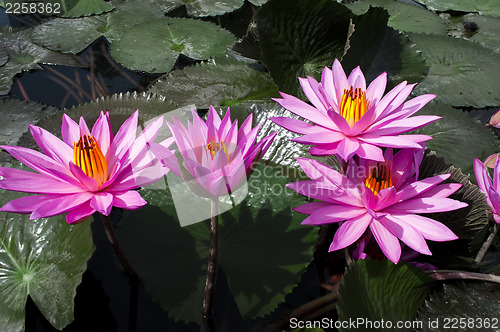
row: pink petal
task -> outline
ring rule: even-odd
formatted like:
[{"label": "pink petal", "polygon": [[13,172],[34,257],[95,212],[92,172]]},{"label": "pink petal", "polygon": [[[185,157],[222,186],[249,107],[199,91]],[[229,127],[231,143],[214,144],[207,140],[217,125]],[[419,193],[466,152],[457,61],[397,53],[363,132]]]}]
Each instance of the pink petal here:
[{"label": "pink petal", "polygon": [[351,131],[351,128],[346,119],[343,117],[338,113],[330,109],[328,111],[328,115],[338,129],[337,131],[340,131],[346,134],[346,135],[350,135]]},{"label": "pink petal", "polygon": [[91,134],[85,121],[83,117],[80,117],[79,122],[80,137],[81,136],[88,135],[92,135]]},{"label": "pink petal", "polygon": [[329,105],[334,109],[338,109],[338,103],[337,96],[335,92],[335,87],[334,87],[332,70],[327,67],[325,67],[322,72],[321,84],[323,87],[323,91],[324,95],[326,98]]},{"label": "pink petal", "polygon": [[381,147],[404,148],[415,148],[419,149],[423,147],[416,143],[409,137],[411,135],[387,136],[379,136],[375,134],[364,134],[356,137],[361,141],[375,145]]},{"label": "pink petal", "polygon": [[341,157],[346,161],[350,159],[357,151],[360,145],[360,144],[356,138],[350,137],[345,137],[339,144],[337,148],[337,152],[339,155]]},{"label": "pink petal", "polygon": [[66,220],[68,224],[78,223],[84,221],[88,218],[92,216],[92,215],[95,211],[96,210],[91,207],[90,202],[90,201],[88,201],[76,207],[69,212],[66,216]]},{"label": "pink petal", "polygon": [[372,221],[372,217],[368,214],[364,214],[357,217],[350,219],[342,224],[336,232],[332,243],[328,251],[333,251],[341,249],[346,247],[350,245],[360,238],[366,230]]},{"label": "pink petal", "polygon": [[344,205],[331,205],[315,211],[311,215],[311,221],[310,225],[320,225],[325,223],[329,223],[342,221],[356,218],[367,213],[364,208],[357,208],[352,206]]},{"label": "pink petal", "polygon": [[385,91],[387,80],[387,73],[385,72],[381,74],[378,77],[370,83],[366,91],[366,98],[369,104],[369,108],[371,108],[379,102],[383,95]]},{"label": "pink petal", "polygon": [[383,154],[381,149],[378,147],[374,145],[358,140],[359,144],[360,143],[359,147],[357,151],[357,155],[361,158],[371,160],[383,162],[384,160]]},{"label": "pink petal", "polygon": [[252,128],[253,114],[254,113],[250,113],[249,115],[241,125],[238,134],[238,141],[239,141],[245,136],[249,133]]},{"label": "pink petal", "polygon": [[109,116],[107,111],[105,115],[102,111],[100,116],[94,125],[91,134],[97,141],[105,157],[109,149],[113,134],[112,135],[112,130],[111,126],[109,122]]},{"label": "pink petal", "polygon": [[407,83],[408,82],[404,81],[400,83],[395,87],[388,92],[376,105],[376,120],[378,121],[383,118],[382,114],[383,114],[385,110],[397,96],[402,90],[406,85]]},{"label": "pink petal", "polygon": [[126,209],[130,210],[137,209],[143,206],[148,203],[141,197],[138,191],[132,190],[122,192],[117,192],[113,193],[113,205],[117,207]]},{"label": "pink petal", "polygon": [[477,183],[479,188],[483,193],[487,193],[492,185],[492,183],[486,168],[482,162],[478,159],[476,158],[473,165],[474,167],[474,171]]},{"label": "pink petal", "polygon": [[81,185],[88,189],[88,191],[97,191],[98,189],[98,185],[95,179],[92,178],[85,174],[85,173],[82,169],[71,162],[69,165],[70,170],[74,177],[79,181]]},{"label": "pink petal", "polygon": [[311,155],[318,156],[327,156],[332,155],[337,153],[337,149],[339,142],[335,142],[335,143],[324,144],[312,147],[308,150]]},{"label": "pink petal", "polygon": [[61,164],[67,166],[69,162],[73,161],[74,157],[73,148],[68,145],[52,134],[45,130],[37,126],[29,125],[33,137],[44,153]]},{"label": "pink petal", "polygon": [[210,105],[206,123],[207,127],[214,126],[215,128],[219,128],[221,124],[221,120],[217,112],[212,105]]},{"label": "pink petal", "polygon": [[385,256],[394,263],[397,264],[400,258],[401,254],[401,248],[398,239],[387,230],[380,222],[375,219],[374,218],[370,224],[370,229],[375,239]]},{"label": "pink petal", "polygon": [[398,223],[403,224],[408,224],[412,226],[428,240],[437,241],[449,241],[458,239],[458,237],[447,227],[443,224],[437,221],[423,216],[412,214],[407,214],[403,215],[392,215],[392,218],[396,219]]},{"label": "pink petal", "polygon": [[134,141],[136,137],[136,133],[138,121],[138,111],[135,111],[122,125],[111,143],[110,149],[111,153],[115,156],[111,163],[117,160],[120,160],[125,153],[130,148]]},{"label": "pink petal", "polygon": [[331,206],[331,204],[326,202],[309,202],[311,203],[306,203],[297,207],[293,208],[294,211],[299,213],[306,214],[310,215],[311,214],[315,211],[325,207]]},{"label": "pink petal", "polygon": [[[313,125],[297,119],[286,117],[273,117],[269,119],[281,127],[282,127],[290,131],[300,134],[308,134],[312,132],[322,131],[326,130],[319,126]],[[240,140],[242,138],[237,138]]]},{"label": "pink petal", "polygon": [[90,206],[98,212],[106,216],[108,216],[111,211],[113,204],[113,196],[111,193],[105,192],[96,192],[98,193],[94,193],[90,201]]},{"label": "pink petal", "polygon": [[80,132],[79,125],[74,121],[67,115],[63,113],[61,132],[63,140],[63,141],[71,147],[73,147],[73,144],[79,140],[80,136]]},{"label": "pink petal", "polygon": [[445,184],[442,184],[428,190],[423,193],[419,194],[419,198],[430,197],[438,197],[445,198],[449,196],[454,193],[462,187],[462,184],[454,183],[449,183]]},{"label": "pink petal", "polygon": [[307,79],[298,77],[299,82],[306,96],[309,100],[316,108],[324,113],[329,107],[324,99],[320,94],[318,90],[318,83],[312,78],[308,76]]},{"label": "pink petal", "polygon": [[49,217],[65,213],[82,204],[86,202],[92,198],[92,193],[87,192],[83,192],[83,193],[64,195],[59,196],[51,199],[47,199],[44,204],[39,205],[30,215],[30,219],[35,219]]},{"label": "pink petal", "polygon": [[422,127],[441,118],[437,116],[417,116],[415,117],[397,120],[395,120],[390,123],[383,126],[375,125],[365,131],[367,132],[373,132],[377,135],[393,135],[403,133],[417,129]]},{"label": "pink petal", "polygon": [[54,180],[44,175],[11,168],[6,168],[0,167],[0,176],[5,178],[0,180],[0,189],[40,194],[64,194],[80,192],[84,191],[84,189],[67,182],[59,181]]},{"label": "pink petal", "polygon": [[112,185],[108,187],[107,191],[123,191],[137,188],[142,187],[155,182],[166,174],[167,169],[165,167],[158,165],[152,166],[139,171],[129,170],[131,171],[119,175],[115,180]]},{"label": "pink petal", "polygon": [[354,88],[354,89],[359,88],[363,91],[366,91],[366,81],[362,71],[361,70],[359,66],[357,66],[350,74],[347,80],[348,80],[348,84]]},{"label": "pink petal", "polygon": [[55,197],[59,197],[59,195],[32,195],[24,197],[18,198],[8,202],[0,208],[0,211],[11,212],[23,214],[27,214],[31,212]]},{"label": "pink petal", "polygon": [[398,238],[414,250],[423,254],[432,255],[426,243],[424,238],[414,227],[407,223],[398,223],[399,219],[394,218],[389,214],[384,217],[380,218],[379,221],[389,232]]},{"label": "pink petal", "polygon": [[339,104],[342,99],[342,97],[345,89],[349,89],[349,83],[347,79],[346,75],[340,63],[337,59],[335,59],[332,68],[333,81],[334,87],[335,85],[334,91],[336,94],[336,99]]},{"label": "pink petal", "polygon": [[325,131],[323,132],[319,132],[307,134],[301,137],[290,139],[291,141],[303,144],[307,144],[311,145],[320,144],[332,143],[347,139],[345,135],[341,132],[331,131]]},{"label": "pink petal", "polygon": [[397,198],[399,201],[403,201],[407,200],[427,191],[428,190],[434,187],[438,184],[449,178],[450,174],[442,174],[444,175],[439,175],[424,179],[420,181],[414,182],[402,188],[398,191]]},{"label": "pink petal", "polygon": [[468,204],[455,200],[447,198],[426,197],[424,198],[415,198],[395,204],[385,210],[390,213],[395,212],[414,213],[424,213],[443,212],[455,210],[468,206]]}]

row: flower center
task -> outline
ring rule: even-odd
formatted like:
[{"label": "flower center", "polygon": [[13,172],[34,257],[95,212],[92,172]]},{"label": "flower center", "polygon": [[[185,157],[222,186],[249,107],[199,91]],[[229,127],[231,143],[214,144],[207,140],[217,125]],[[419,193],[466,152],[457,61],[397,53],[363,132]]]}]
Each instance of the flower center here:
[{"label": "flower center", "polygon": [[96,180],[99,187],[108,179],[108,167],[107,162],[101,150],[99,145],[93,136],[89,135],[82,135],[77,143],[74,143],[74,158],[75,164],[83,170],[86,175]]},{"label": "flower center", "polygon": [[352,85],[349,90],[345,89],[340,103],[340,115],[344,117],[347,121],[351,127],[356,122],[366,113],[367,109],[366,93],[359,88],[353,89]]},{"label": "flower center", "polygon": [[365,181],[365,185],[376,195],[382,190],[393,186],[391,176],[391,170],[384,165],[378,165],[372,170],[370,175]]},{"label": "flower center", "polygon": [[209,143],[208,143],[206,147],[208,151],[211,154],[212,158],[213,159],[217,153],[218,152],[222,149],[226,155],[228,160],[229,161],[230,161],[229,154],[226,146],[224,142],[222,141],[219,142],[213,141]]}]

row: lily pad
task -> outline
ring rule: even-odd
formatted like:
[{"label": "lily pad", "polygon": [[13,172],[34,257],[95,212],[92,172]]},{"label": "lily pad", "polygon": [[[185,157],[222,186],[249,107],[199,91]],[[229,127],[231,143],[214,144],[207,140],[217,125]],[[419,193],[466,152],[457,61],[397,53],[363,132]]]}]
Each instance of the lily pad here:
[{"label": "lily pad", "polygon": [[[76,225],[68,225],[63,216],[58,217],[29,220],[27,215],[0,213],[0,323],[4,331],[23,331],[25,322],[25,307],[28,296],[30,296],[46,319],[56,328],[60,330],[73,320],[74,300],[77,287],[80,283],[88,262],[95,248],[92,241],[92,235],[89,221]],[[17,193],[1,191],[0,199],[2,204],[21,196]]]},{"label": "lily pad", "polygon": [[500,299],[483,292],[479,292],[465,283],[453,284],[448,283],[443,286],[442,290],[435,291],[419,310],[418,320],[425,322],[419,331],[435,331],[442,328],[447,322],[450,327],[454,324],[462,330],[473,331],[483,331],[494,330],[494,326],[498,327],[498,313],[500,309]]},{"label": "lily pad", "polygon": [[342,60],[342,64],[346,72],[349,72],[359,65],[363,71],[367,81],[372,81],[384,71],[388,73],[389,86],[394,86],[402,81],[417,82],[421,80],[427,73],[427,67],[421,55],[415,50],[413,46],[405,36],[399,34],[399,32],[387,26],[388,19],[388,15],[387,11],[381,8],[371,8],[364,14],[353,18],[354,31],[350,37],[349,42],[350,46]]},{"label": "lily pad", "polygon": [[473,173],[473,168],[472,164],[475,157],[483,161],[490,155],[499,151],[500,147],[499,141],[493,132],[483,124],[476,120],[470,118],[467,114],[460,110],[439,102],[431,102],[416,114],[419,115],[436,115],[443,118],[415,131],[414,133],[430,135],[434,138],[426,142],[426,146],[430,149],[435,151],[439,156],[444,157],[446,161],[461,169],[466,174]]},{"label": "lily pad", "polygon": [[3,66],[8,60],[8,55],[6,51],[4,50],[0,50],[0,66]]},{"label": "lily pad", "polygon": [[[45,117],[35,124],[57,135],[60,135],[62,116],[64,112],[77,122],[80,116],[84,117],[87,124],[93,124],[99,116],[101,111],[109,110],[110,114],[111,127],[116,131],[127,118],[135,111],[139,109],[139,130],[141,130],[146,126],[148,121],[162,115],[168,115],[167,119],[171,120],[171,116],[175,115],[182,120],[186,112],[182,110],[171,112],[177,108],[177,106],[169,102],[163,97],[147,93],[125,93],[115,94],[111,96],[97,99],[97,100],[57,112],[51,116]],[[33,149],[37,149],[37,145],[28,131],[20,138],[19,145]],[[165,125],[160,132],[160,137],[171,134]]]},{"label": "lily pad", "polygon": [[295,95],[304,96],[297,78],[309,75],[318,79],[324,66],[331,66],[335,58],[342,58],[347,39],[350,19],[353,15],[346,7],[333,1],[325,0],[310,1],[302,0],[271,0],[260,8],[255,18],[257,23],[262,53],[262,61],[269,70],[271,76],[281,91]]},{"label": "lily pad", "polygon": [[[290,181],[268,166],[260,165],[248,180],[248,194],[243,202],[219,216],[219,267],[225,271],[231,293],[243,318],[248,319],[269,313],[282,301],[300,279],[305,267],[311,259],[316,233],[314,228],[300,226],[301,216],[291,211],[294,206],[305,202],[305,198],[284,187]],[[206,221],[180,228],[169,187],[165,189],[141,189],[141,195],[151,204],[140,212],[126,211],[119,229],[119,238],[131,262],[141,276],[148,293],[177,320],[200,322],[209,244],[209,229]],[[147,247],[141,239],[145,232],[156,236],[147,238]],[[156,264],[147,262],[162,262],[159,270]],[[149,216],[144,218],[144,212]]]},{"label": "lily pad", "polygon": [[265,4],[265,3],[269,1],[270,0],[249,0],[249,2],[256,6],[261,6]]},{"label": "lily pad", "polygon": [[388,25],[389,26],[400,31],[421,33],[438,34],[446,34],[446,24],[439,16],[432,12],[421,7],[408,3],[397,1],[373,0],[363,0],[345,4],[355,15],[360,15],[366,12],[370,6],[375,7],[381,7],[387,10],[389,14]]},{"label": "lily pad", "polygon": [[[395,264],[387,260],[376,261],[369,259],[353,262],[346,271],[339,287],[339,300],[337,308],[339,321],[355,321],[359,318],[364,318],[364,321],[376,322],[381,323],[383,320],[386,324],[379,324],[376,329],[363,324],[356,326],[362,330],[395,331],[396,321],[408,321],[416,317],[418,308],[422,305],[429,294],[434,281],[419,269],[408,264]],[[346,327],[339,331],[349,331],[358,329]]]},{"label": "lily pad", "polygon": [[116,61],[131,69],[155,73],[170,72],[179,54],[183,54],[193,59],[203,60],[224,54],[228,46],[232,45],[237,39],[228,31],[208,22],[183,18],[167,18],[138,25],[128,32],[122,35],[121,39],[111,44],[111,54]]},{"label": "lily pad", "polygon": [[75,4],[71,4],[69,8],[64,6],[60,7],[64,10],[59,16],[70,18],[73,18],[85,16],[95,15],[110,11],[114,9],[115,7],[109,3],[102,0],[78,0]]},{"label": "lily pad", "polygon": [[424,5],[428,8],[435,11],[446,11],[453,10],[451,11],[473,12],[478,13],[482,15],[488,15],[493,16],[500,17],[500,3],[495,0],[415,0]]},{"label": "lily pad", "polygon": [[497,53],[500,53],[500,18],[480,15],[476,14],[469,14],[462,16],[453,16],[447,15],[448,19],[448,27],[449,31],[453,36],[467,39],[475,41]]},{"label": "lily pad", "polygon": [[437,95],[436,99],[454,106],[471,106],[477,108],[481,108],[500,104],[500,82],[496,73],[500,72],[500,64],[497,54],[475,42],[459,39],[453,37],[422,34],[409,34],[410,40],[416,44],[415,48],[421,51],[426,61],[430,66],[428,75],[414,90],[415,94],[432,93]]},{"label": "lily pad", "polygon": [[117,6],[116,10],[110,13],[97,16],[69,19],[57,18],[43,23],[35,27],[33,33],[33,38],[37,44],[41,45],[50,49],[63,52],[76,54],[82,51],[96,39],[103,36],[111,43],[120,38],[123,33],[129,30],[138,24],[149,21],[162,18],[163,14],[159,7],[149,2],[137,0],[135,1],[128,1]]},{"label": "lily pad", "polygon": [[75,57],[52,51],[44,48],[33,43],[30,38],[31,29],[15,30],[8,28],[2,28],[0,31],[0,48],[4,52],[8,54],[8,61],[2,66],[0,66],[0,94],[7,94],[10,90],[15,75],[24,71],[36,69],[42,69],[38,63],[47,64],[55,64],[69,66],[81,66],[81,63]]},{"label": "lily pad", "polygon": [[251,65],[231,59],[217,59],[212,62],[197,64],[197,65],[174,71],[159,79],[148,91],[168,97],[172,101],[181,106],[193,104],[202,109],[208,109],[210,105],[219,106],[232,106],[244,101],[266,99],[279,96],[277,88],[271,79],[269,74],[252,69]]}]

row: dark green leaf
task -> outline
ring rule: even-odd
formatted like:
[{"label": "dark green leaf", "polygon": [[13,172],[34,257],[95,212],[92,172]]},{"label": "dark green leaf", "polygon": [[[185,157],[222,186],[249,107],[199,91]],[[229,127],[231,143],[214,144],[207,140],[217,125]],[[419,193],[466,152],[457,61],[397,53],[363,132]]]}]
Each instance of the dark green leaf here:
[{"label": "dark green leaf", "polygon": [[394,86],[404,80],[411,82],[418,82],[425,76],[427,69],[423,58],[412,46],[408,39],[400,34],[392,28],[387,27],[388,14],[384,9],[378,8],[370,8],[364,15],[353,17],[354,31],[349,40],[350,47],[342,60],[344,70],[348,73],[357,66],[360,66],[368,82],[370,82],[383,72],[387,72],[390,85]]},{"label": "dark green leaf", "polygon": [[118,6],[116,10],[108,14],[72,19],[64,19],[60,18],[48,21],[37,26],[33,32],[33,38],[38,44],[54,50],[69,53],[79,53],[99,37],[104,36],[108,41],[112,42],[120,38],[122,34],[138,24],[161,18],[163,17],[162,11],[158,7],[151,3],[140,0],[128,1]]},{"label": "dark green leaf", "polygon": [[[28,215],[23,215],[8,213],[1,213],[0,218],[0,323],[3,331],[23,331],[25,320],[25,306],[28,295],[32,298],[38,308],[49,322],[57,329],[61,329],[73,320],[74,299],[77,287],[81,281],[82,275],[94,250],[90,225],[90,220],[76,225],[67,225],[64,216],[32,220],[28,220]],[[21,196],[17,193],[3,191],[0,197],[2,204]]]},{"label": "dark green leaf", "polygon": [[447,15],[448,29],[453,36],[467,39],[475,41],[497,53],[500,53],[500,18],[485,16],[474,14],[469,14],[462,16],[453,16]]},{"label": "dark green leaf", "polygon": [[[405,321],[413,319],[416,315],[418,309],[429,294],[434,281],[419,269],[408,264],[395,264],[387,260],[377,261],[367,259],[353,262],[347,270],[339,287],[339,300],[337,308],[339,321],[348,321],[363,318],[372,322],[391,321],[394,325],[398,321]],[[376,330],[365,325],[357,329],[343,328],[339,331],[361,330],[370,331]],[[393,331],[395,326],[390,327],[387,323],[385,328],[377,328],[378,331]]]},{"label": "dark green leaf", "polygon": [[59,16],[71,18],[94,15],[99,14],[113,10],[115,7],[109,3],[102,0],[78,0],[76,3],[71,5],[69,9],[62,6],[63,12]]},{"label": "dark green leaf", "polygon": [[[284,186],[290,180],[280,175],[274,169],[260,165],[248,180],[248,194],[240,204],[220,215],[219,242],[219,266],[223,269],[240,312],[245,319],[264,315],[276,307],[292,289],[312,257],[312,251],[315,240],[316,229],[299,225],[303,217],[291,211],[292,207],[305,202],[304,198]],[[173,316],[178,320],[199,322],[202,303],[208,254],[209,236],[208,223],[201,222],[181,229],[177,216],[180,212],[179,205],[175,206],[171,195],[172,181],[169,177],[168,187],[158,187],[141,190],[141,195],[151,204],[140,212],[127,212],[119,231],[119,237],[134,266],[143,279],[147,291]],[[204,212],[209,215],[210,204],[206,205],[200,197],[187,200],[179,195],[190,195],[186,190],[175,187],[175,197],[191,204],[188,213]],[[150,262],[161,262],[161,269]]]},{"label": "dark green leaf", "polygon": [[111,44],[111,54],[114,59],[130,69],[139,70],[155,73],[170,72],[179,54],[183,54],[191,58],[202,60],[224,54],[227,48],[235,42],[236,38],[228,31],[208,22],[183,18],[166,18],[136,25],[133,29],[122,35],[121,39]]},{"label": "dark green leaf", "polygon": [[435,102],[431,102],[416,114],[419,115],[434,115],[441,116],[442,118],[422,128],[415,131],[414,133],[430,135],[434,138],[426,142],[426,146],[430,149],[435,151],[439,156],[444,157],[446,161],[461,169],[465,174],[474,172],[472,167],[474,158],[477,158],[483,161],[490,155],[499,151],[500,145],[496,136],[491,130],[477,120],[472,119],[464,112],[443,103]]},{"label": "dark green leaf", "polygon": [[488,15],[493,16],[500,17],[500,3],[495,0],[415,0],[424,5],[428,8],[432,10],[439,11],[447,11],[449,10],[467,12],[474,12],[478,13],[482,15]]},{"label": "dark green leaf", "polygon": [[409,34],[410,40],[416,44],[416,49],[420,50],[426,61],[430,66],[428,75],[415,89],[415,94],[432,93],[437,95],[437,99],[453,106],[470,106],[478,108],[500,104],[500,82],[496,73],[500,72],[500,63],[498,59],[498,55],[478,43],[452,37],[422,34]]},{"label": "dark green leaf", "polygon": [[357,15],[361,15],[368,10],[369,6],[376,7],[381,7],[387,10],[390,16],[387,24],[391,27],[400,31],[437,34],[446,34],[446,25],[442,19],[434,13],[423,8],[412,4],[399,1],[373,0],[362,0],[346,4],[347,7]]},{"label": "dark green leaf", "polygon": [[[450,327],[456,322],[457,329],[464,331],[492,331],[495,324],[498,328],[498,320],[500,309],[500,298],[476,290],[463,283],[457,284],[444,284],[443,289],[439,291],[435,291],[425,303],[419,311],[418,320],[424,322],[423,328],[418,331],[431,331],[442,330],[447,322]],[[465,326],[460,325],[461,322],[465,322]]]},{"label": "dark green leaf", "polygon": [[341,58],[343,54],[348,35],[349,23],[352,13],[342,5],[333,1],[323,0],[312,1],[300,0],[271,0],[261,7],[256,16],[262,54],[262,60],[269,70],[272,78],[281,91],[295,95],[301,95],[302,91],[297,78],[309,75],[318,79],[324,66],[331,66],[335,58]]},{"label": "dark green leaf", "polygon": [[177,70],[161,78],[151,87],[149,91],[165,96],[180,106],[195,105],[199,108],[206,109],[211,105],[218,106],[231,106],[244,101],[266,99],[279,96],[277,88],[267,73],[257,71],[246,63],[228,59],[221,59],[213,62],[199,64],[193,67],[189,67],[182,70]]}]

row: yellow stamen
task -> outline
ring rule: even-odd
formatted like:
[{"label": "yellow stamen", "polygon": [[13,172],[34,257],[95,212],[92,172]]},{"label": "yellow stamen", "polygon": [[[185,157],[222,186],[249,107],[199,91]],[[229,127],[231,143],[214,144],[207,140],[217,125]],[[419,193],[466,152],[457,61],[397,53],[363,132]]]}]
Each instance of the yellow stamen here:
[{"label": "yellow stamen", "polygon": [[227,157],[228,161],[230,161],[229,153],[225,144],[223,141],[218,142],[214,141],[208,143],[206,149],[207,147],[208,152],[210,152],[212,159],[214,158],[218,151],[223,150]]},{"label": "yellow stamen", "polygon": [[365,181],[365,185],[376,195],[382,190],[393,186],[391,175],[391,170],[384,165],[378,165],[372,170],[370,175]]},{"label": "yellow stamen", "polygon": [[74,163],[83,170],[86,175],[96,180],[99,187],[108,179],[108,169],[107,162],[101,150],[99,145],[93,136],[87,135],[80,136],[79,142],[74,143]]},{"label": "yellow stamen", "polygon": [[359,88],[355,88],[354,90],[352,86],[348,89],[350,90],[345,89],[340,103],[340,115],[343,116],[351,127],[367,112],[367,106],[366,93]]}]

